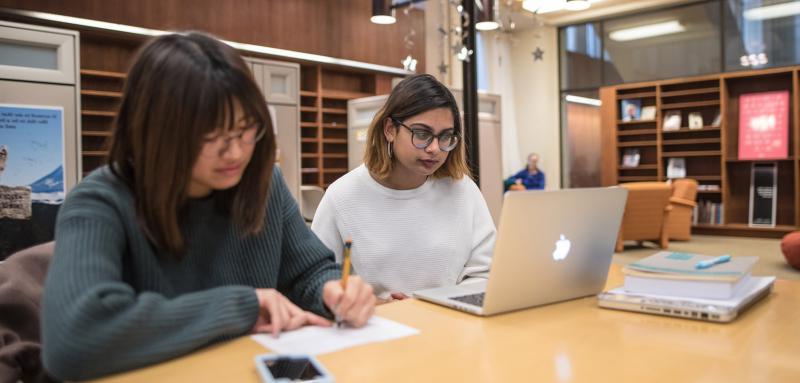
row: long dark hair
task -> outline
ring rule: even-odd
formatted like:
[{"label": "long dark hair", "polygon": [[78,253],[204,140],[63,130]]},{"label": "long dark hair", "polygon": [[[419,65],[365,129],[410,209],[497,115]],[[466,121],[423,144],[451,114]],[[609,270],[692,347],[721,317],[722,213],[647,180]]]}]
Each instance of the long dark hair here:
[{"label": "long dark hair", "polygon": [[135,197],[137,217],[147,236],[158,249],[180,258],[186,246],[180,228],[180,211],[187,201],[187,189],[193,167],[204,143],[204,136],[222,127],[233,127],[234,106],[237,102],[249,119],[265,128],[265,135],[256,145],[251,159],[238,185],[226,190],[213,193],[217,206],[231,217],[235,225],[245,234],[254,234],[263,228],[267,197],[275,160],[275,139],[267,105],[247,66],[236,51],[212,36],[197,31],[164,35],[154,38],[141,48],[128,74],[110,148],[109,163],[111,171],[130,187]]},{"label": "long dark hair", "polygon": [[456,148],[449,153],[445,162],[431,177],[436,178],[449,177],[459,179],[470,173],[466,160],[461,120],[460,115],[456,101],[449,89],[434,77],[428,74],[420,74],[408,77],[396,85],[383,107],[379,110],[369,126],[367,134],[368,144],[365,151],[364,160],[365,165],[370,172],[381,178],[388,177],[394,166],[394,160],[389,156],[387,140],[384,133],[384,125],[391,117],[402,121],[408,118],[433,109],[446,108],[450,110],[453,116],[455,134],[460,137]]}]

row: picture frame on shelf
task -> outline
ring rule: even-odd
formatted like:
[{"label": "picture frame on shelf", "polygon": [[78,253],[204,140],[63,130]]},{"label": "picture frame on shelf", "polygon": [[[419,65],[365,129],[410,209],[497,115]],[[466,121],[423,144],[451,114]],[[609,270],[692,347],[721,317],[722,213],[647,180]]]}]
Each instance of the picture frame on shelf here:
[{"label": "picture frame on shelf", "polygon": [[641,100],[637,99],[626,99],[622,100],[621,99],[620,108],[621,121],[633,121],[640,120],[641,114]]},{"label": "picture frame on shelf", "polygon": [[703,127],[703,118],[702,113],[698,112],[692,112],[688,114],[688,125],[689,129],[693,130],[702,129]]},{"label": "picture frame on shelf", "polygon": [[634,168],[639,166],[640,160],[641,155],[639,149],[630,148],[624,150],[622,159],[621,166],[627,168]]},{"label": "picture frame on shelf", "polygon": [[674,157],[669,159],[667,169],[667,179],[686,178],[686,167],[685,158]]},{"label": "picture frame on shelf", "polygon": [[682,119],[680,111],[669,111],[665,113],[662,129],[665,131],[673,131],[680,130],[681,126],[681,121]]},{"label": "picture frame on shelf", "polygon": [[656,107],[651,105],[652,106],[646,106],[642,107],[641,112],[641,120],[649,120],[647,121],[655,120],[656,116]]}]

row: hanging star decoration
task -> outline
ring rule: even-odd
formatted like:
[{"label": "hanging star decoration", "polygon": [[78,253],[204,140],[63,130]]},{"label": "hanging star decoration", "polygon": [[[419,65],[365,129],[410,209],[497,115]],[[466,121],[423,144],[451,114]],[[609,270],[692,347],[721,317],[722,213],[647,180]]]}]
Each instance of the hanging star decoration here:
[{"label": "hanging star decoration", "polygon": [[439,73],[443,75],[447,73],[448,65],[447,65],[443,62],[442,62],[438,65],[438,69]]},{"label": "hanging star decoration", "polygon": [[533,58],[534,56],[534,61],[537,61],[542,60],[543,62],[543,57],[544,51],[537,47],[535,51],[532,52]]},{"label": "hanging star decoration", "polygon": [[416,72],[416,70],[417,60],[415,59],[410,55],[408,55],[403,61],[402,59],[403,68],[408,71],[415,72]]},{"label": "hanging star decoration", "polygon": [[[407,71],[416,72],[417,60],[412,57],[413,49],[415,44],[414,39],[416,32],[412,26],[408,33],[404,37],[404,44],[406,49],[409,53],[405,59],[401,61],[403,68]],[[415,6],[413,2],[409,6],[404,9],[403,12],[406,18],[410,17],[409,13]]]}]

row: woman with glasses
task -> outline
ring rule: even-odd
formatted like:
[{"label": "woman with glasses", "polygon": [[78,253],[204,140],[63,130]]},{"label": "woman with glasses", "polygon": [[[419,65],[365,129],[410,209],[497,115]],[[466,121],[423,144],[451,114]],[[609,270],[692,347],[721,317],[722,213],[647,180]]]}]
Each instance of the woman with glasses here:
[{"label": "woman with glasses", "polygon": [[354,271],[374,287],[379,300],[403,299],[416,290],[455,284],[487,278],[495,236],[495,228],[482,194],[471,178],[466,162],[462,127],[456,102],[449,90],[431,75],[417,75],[405,79],[396,86],[368,129],[364,164],[335,181],[327,190],[312,221],[312,229],[335,254],[338,260],[342,260],[342,241],[352,237],[352,262]]},{"label": "woman with glasses", "polygon": [[208,35],[194,32],[159,36],[143,47],[128,74],[110,149],[109,165],[91,173],[72,190],[58,213],[55,252],[46,282],[43,301],[43,354],[46,371],[62,380],[83,380],[163,361],[221,340],[255,332],[277,333],[307,325],[329,326],[334,313],[353,327],[363,326],[374,311],[375,298],[371,287],[357,277],[349,279],[344,292],[339,280],[341,271],[332,254],[306,226],[275,164],[275,139],[266,103],[243,59],[231,48]]}]

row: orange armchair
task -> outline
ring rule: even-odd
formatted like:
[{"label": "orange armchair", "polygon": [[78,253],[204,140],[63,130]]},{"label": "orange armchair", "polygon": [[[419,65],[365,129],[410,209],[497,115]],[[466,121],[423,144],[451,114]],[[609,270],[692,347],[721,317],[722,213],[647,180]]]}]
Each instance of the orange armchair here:
[{"label": "orange armchair", "polygon": [[624,241],[633,240],[641,242],[645,240],[657,242],[660,247],[666,249],[668,245],[667,221],[670,211],[669,201],[672,191],[668,184],[660,182],[634,182],[619,184],[628,190],[628,197],[616,246],[616,252],[624,250]]},{"label": "orange armchair", "polygon": [[671,211],[670,211],[667,225],[668,229],[669,239],[674,240],[687,241],[691,239],[692,214],[693,210],[697,203],[696,202],[698,183],[695,179],[677,179],[672,181],[672,195],[670,198]]}]

